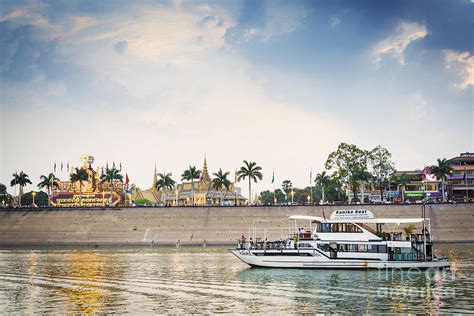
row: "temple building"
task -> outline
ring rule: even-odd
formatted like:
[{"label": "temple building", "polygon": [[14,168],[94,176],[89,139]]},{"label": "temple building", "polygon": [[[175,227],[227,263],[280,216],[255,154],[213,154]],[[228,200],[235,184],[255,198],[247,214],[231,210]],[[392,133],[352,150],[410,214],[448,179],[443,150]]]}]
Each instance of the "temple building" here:
[{"label": "temple building", "polygon": [[212,186],[212,180],[208,172],[207,162],[205,157],[201,177],[193,183],[191,182],[185,182],[176,185],[172,191],[161,191],[156,188],[158,174],[155,165],[152,187],[146,191],[139,190],[131,197],[136,201],[140,199],[145,199],[149,201],[154,205],[189,206],[193,205],[192,198],[194,192],[194,204],[197,206],[235,205],[241,205],[245,204],[247,199],[241,195],[241,190],[236,186],[235,182],[231,183],[229,190],[225,189],[215,190]]}]

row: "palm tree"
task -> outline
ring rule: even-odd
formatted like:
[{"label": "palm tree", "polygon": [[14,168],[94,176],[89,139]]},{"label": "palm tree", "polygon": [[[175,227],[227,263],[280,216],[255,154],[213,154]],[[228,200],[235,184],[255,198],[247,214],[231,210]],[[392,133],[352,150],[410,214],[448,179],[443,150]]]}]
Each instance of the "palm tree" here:
[{"label": "palm tree", "polygon": [[156,188],[159,190],[172,190],[175,186],[175,181],[170,177],[172,177],[172,173],[159,173],[158,175],[159,179],[156,184]]},{"label": "palm tree", "polygon": [[404,171],[401,175],[397,176],[394,177],[394,182],[399,186],[401,193],[401,197],[403,203],[405,201],[404,197],[405,187],[409,182],[409,180],[408,176]]},{"label": "palm tree", "polygon": [[[160,191],[160,190],[166,192],[167,190],[170,191],[175,187],[175,182],[172,178],[172,173],[159,173],[158,175],[159,179],[156,183],[156,189]],[[166,205],[166,199],[164,195],[164,200]]]},{"label": "palm tree", "polygon": [[409,226],[403,228],[404,231],[409,241],[410,239],[411,241],[411,236],[416,227],[415,226],[414,224],[410,224]]},{"label": "palm tree", "polygon": [[88,174],[86,169],[84,168],[75,168],[75,171],[71,174],[70,175],[70,179],[72,183],[79,182],[80,196],[80,206],[82,206],[82,190],[83,182],[89,180],[89,174]]},{"label": "palm tree", "polygon": [[449,161],[445,158],[441,159],[437,158],[437,165],[434,165],[430,167],[432,173],[434,173],[441,182],[441,183],[443,202],[445,201],[445,183],[447,176],[449,176],[452,172],[452,168]]},{"label": "palm tree", "polygon": [[113,184],[114,180],[123,181],[123,175],[120,174],[120,171],[113,166],[110,170],[107,166],[105,172],[100,176],[100,180],[104,181],[108,181],[110,185],[110,205],[112,205],[112,192]]},{"label": "palm tree", "polygon": [[326,201],[325,200],[325,189],[329,184],[331,180],[330,176],[325,171],[322,172],[316,175],[315,181],[316,185],[320,186],[322,191],[322,202]]},{"label": "palm tree", "polygon": [[292,191],[292,182],[289,180],[284,180],[282,183],[282,188],[285,193],[285,200],[289,199],[288,198],[288,194]]},{"label": "palm tree", "polygon": [[257,162],[249,162],[245,160],[244,159],[244,164],[237,173],[238,178],[236,179],[239,181],[248,178],[249,186],[249,204],[251,204],[251,183],[252,179],[256,184],[258,180],[262,180],[263,178],[262,172],[262,168],[255,163]]},{"label": "palm tree", "polygon": [[51,172],[48,176],[42,175],[40,176],[41,182],[37,185],[40,189],[47,188],[48,196],[48,207],[50,207],[50,202],[51,190],[58,187],[59,185],[59,178],[58,178],[52,173]]},{"label": "palm tree", "polygon": [[[230,172],[223,172],[220,168],[218,172],[213,174],[216,177],[212,179],[212,187],[216,190],[220,190],[225,187],[227,191],[228,190],[229,190],[231,183],[232,182],[226,178],[229,176]],[[220,197],[220,203],[222,206],[222,202],[223,195],[222,197],[222,192],[221,190]]]},{"label": "palm tree", "polygon": [[195,205],[194,192],[194,181],[195,179],[199,179],[201,175],[201,170],[198,170],[195,166],[191,166],[191,164],[188,169],[183,172],[181,181],[182,180],[191,181],[192,189],[192,203],[193,207]]},{"label": "palm tree", "polygon": [[13,179],[12,179],[10,184],[12,187],[16,185],[19,185],[19,190],[18,203],[21,207],[21,197],[23,194],[23,187],[27,185],[28,184],[32,184],[32,183],[28,177],[30,177],[22,171],[21,171],[19,175],[17,172],[13,174]]}]

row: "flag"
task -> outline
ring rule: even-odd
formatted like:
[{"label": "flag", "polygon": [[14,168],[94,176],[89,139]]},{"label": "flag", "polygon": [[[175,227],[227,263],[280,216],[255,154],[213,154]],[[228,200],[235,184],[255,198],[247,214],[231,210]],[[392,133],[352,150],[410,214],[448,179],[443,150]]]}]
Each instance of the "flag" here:
[{"label": "flag", "polygon": [[122,168],[121,161],[119,165],[120,171],[122,171]]},{"label": "flag", "polygon": [[104,174],[104,169],[102,165],[101,170],[101,174]]},{"label": "flag", "polygon": [[61,171],[63,171],[63,162],[61,162]]},{"label": "flag", "polygon": [[126,172],[125,183],[128,187],[129,182],[129,178],[127,173]]},{"label": "flag", "polygon": [[271,183],[273,184],[275,179],[274,178],[274,169],[273,171],[272,178],[272,182]]},{"label": "flag", "polygon": [[67,170],[69,173],[69,163],[67,163]]},{"label": "flag", "polygon": [[53,169],[55,173],[56,171],[56,161],[54,164],[54,169]]}]

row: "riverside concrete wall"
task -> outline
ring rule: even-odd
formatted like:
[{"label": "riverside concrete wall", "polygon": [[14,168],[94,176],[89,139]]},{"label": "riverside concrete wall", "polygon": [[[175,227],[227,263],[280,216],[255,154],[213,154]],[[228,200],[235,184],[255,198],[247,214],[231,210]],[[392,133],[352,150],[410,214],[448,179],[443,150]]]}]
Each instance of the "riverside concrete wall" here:
[{"label": "riverside concrete wall", "polygon": [[[268,227],[271,238],[285,238],[288,234],[288,224],[287,217],[294,214],[322,216],[322,208],[318,206],[287,206],[283,207],[194,207],[99,209],[31,210],[0,210],[0,246],[45,246],[52,245],[61,246],[98,245],[157,245],[174,244],[179,240],[184,244],[202,244],[204,240],[209,244],[234,244],[239,236],[243,233],[248,237],[248,229],[257,221],[257,227]],[[474,242],[474,204],[437,204],[426,206],[427,217],[431,218],[431,229],[436,241],[447,242]],[[369,205],[357,207],[372,210],[376,217],[393,218],[421,217],[421,205]],[[327,218],[334,209],[353,209],[355,206],[324,206],[324,211]],[[395,230],[402,231],[403,225]],[[302,222],[300,226],[308,222]]]}]

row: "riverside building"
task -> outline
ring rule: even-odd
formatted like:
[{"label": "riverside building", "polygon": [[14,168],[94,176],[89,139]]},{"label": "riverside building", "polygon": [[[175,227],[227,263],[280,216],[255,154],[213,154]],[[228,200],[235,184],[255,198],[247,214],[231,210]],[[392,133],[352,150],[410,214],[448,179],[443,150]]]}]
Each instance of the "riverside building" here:
[{"label": "riverside building", "polygon": [[447,184],[449,191],[449,195],[453,200],[458,201],[474,201],[474,153],[467,152],[463,153],[460,153],[460,155],[449,160],[452,170],[452,175],[447,177]]}]

